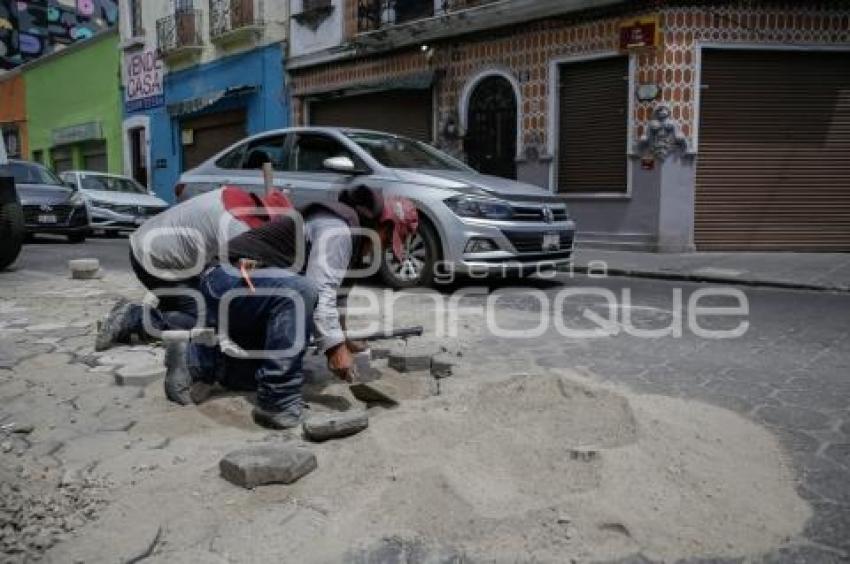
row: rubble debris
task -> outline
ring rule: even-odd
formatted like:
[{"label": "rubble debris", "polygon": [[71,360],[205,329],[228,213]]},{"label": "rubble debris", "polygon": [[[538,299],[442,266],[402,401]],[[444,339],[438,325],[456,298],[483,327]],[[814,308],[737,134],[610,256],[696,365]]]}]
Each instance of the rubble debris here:
[{"label": "rubble debris", "polygon": [[291,484],[317,468],[317,460],[315,454],[304,448],[290,443],[282,445],[268,446],[256,446],[235,451],[228,454],[220,461],[220,470],[222,477],[236,485],[249,489],[262,485],[279,483],[286,484]]},{"label": "rubble debris", "polygon": [[303,429],[305,437],[312,441],[319,442],[349,436],[360,432],[368,427],[368,414],[362,410],[351,410],[347,411],[310,416],[303,424]]},{"label": "rubble debris", "polygon": [[101,494],[102,484],[92,479],[82,476],[73,483],[59,487],[48,487],[45,483],[29,481],[25,483],[7,474],[0,481],[0,562],[26,562],[39,560],[42,554],[75,531],[96,518],[100,507],[105,502]]},{"label": "rubble debris", "polygon": [[82,280],[87,280],[99,278],[101,276],[99,259],[75,259],[69,261],[68,265],[73,279]]},{"label": "rubble debris", "polygon": [[131,365],[120,368],[115,374],[115,383],[120,386],[133,386],[144,387],[164,377],[166,370],[164,366],[148,365]]}]

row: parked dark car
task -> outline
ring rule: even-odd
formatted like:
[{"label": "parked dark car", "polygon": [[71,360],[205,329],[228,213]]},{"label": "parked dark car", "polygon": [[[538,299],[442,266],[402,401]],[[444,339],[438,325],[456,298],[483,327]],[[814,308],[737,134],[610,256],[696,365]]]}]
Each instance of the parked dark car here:
[{"label": "parked dark car", "polygon": [[85,198],[78,190],[62,182],[52,171],[40,164],[31,162],[10,159],[8,164],[0,167],[0,176],[13,176],[23,210],[25,229],[27,235],[46,233],[65,235],[71,243],[82,243],[90,232],[90,222]]},{"label": "parked dark car", "polygon": [[[0,169],[0,270],[4,269],[15,261],[20,252],[24,236],[24,230],[23,215],[17,194],[13,177],[5,175]],[[6,152],[2,136],[0,136],[0,168],[7,164]]]}]

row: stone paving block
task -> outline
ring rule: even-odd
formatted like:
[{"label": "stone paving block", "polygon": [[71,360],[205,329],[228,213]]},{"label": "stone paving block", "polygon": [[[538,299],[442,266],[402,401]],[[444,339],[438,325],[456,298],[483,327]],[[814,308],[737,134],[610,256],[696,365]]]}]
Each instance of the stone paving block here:
[{"label": "stone paving block", "polygon": [[118,386],[135,386],[144,387],[163,378],[166,371],[165,367],[161,365],[131,365],[120,368],[115,374],[115,381]]},{"label": "stone paving block", "polygon": [[380,347],[371,347],[370,350],[372,360],[381,360],[388,359],[392,350],[391,347]]},{"label": "stone paving block", "polygon": [[320,442],[327,440],[349,436],[360,432],[368,427],[368,414],[360,409],[347,411],[316,415],[310,417],[302,424],[305,437],[312,441]]},{"label": "stone paving block", "polygon": [[249,489],[262,485],[279,483],[286,484],[291,484],[317,468],[317,458],[311,451],[293,444],[282,444],[284,445],[250,447],[229,453],[220,462],[220,470],[222,477],[236,485]]},{"label": "stone paving block", "polygon": [[431,359],[431,365],[430,369],[432,377],[439,379],[450,377],[453,373],[453,368],[457,361],[457,357],[443,353],[433,356]]},{"label": "stone paving block", "polygon": [[101,276],[99,259],[75,259],[68,261],[68,265],[72,279],[85,280],[98,278]]},{"label": "stone paving block", "polygon": [[431,364],[431,357],[437,353],[436,347],[426,344],[408,343],[405,345],[400,345],[392,348],[389,357],[389,366],[399,372],[409,372],[426,371],[430,370]]},{"label": "stone paving block", "polygon": [[355,398],[368,404],[374,403],[394,406],[400,404],[399,392],[397,388],[389,383],[382,380],[365,383],[357,383],[350,386],[350,389]]}]

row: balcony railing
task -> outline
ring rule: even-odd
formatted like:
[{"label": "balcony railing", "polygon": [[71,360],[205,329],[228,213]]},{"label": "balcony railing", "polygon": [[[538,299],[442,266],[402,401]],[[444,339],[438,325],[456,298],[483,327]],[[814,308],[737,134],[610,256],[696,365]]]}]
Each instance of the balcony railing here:
[{"label": "balcony railing", "polygon": [[200,50],[203,45],[202,22],[202,11],[195,9],[177,9],[174,14],[157,20],[157,44],[159,53],[163,56],[167,57]]},{"label": "balcony railing", "polygon": [[497,0],[358,0],[358,31],[362,33],[381,29],[439,15],[446,15],[453,12],[493,2]]},{"label": "balcony railing", "polygon": [[257,31],[262,30],[264,23],[264,0],[210,0],[210,36],[212,40],[223,39],[237,35],[245,31]]}]

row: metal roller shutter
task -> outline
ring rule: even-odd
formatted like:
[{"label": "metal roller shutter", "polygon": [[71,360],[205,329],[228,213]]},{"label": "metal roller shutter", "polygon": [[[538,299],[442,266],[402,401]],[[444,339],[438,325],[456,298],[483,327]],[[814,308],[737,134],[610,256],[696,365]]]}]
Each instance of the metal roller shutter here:
[{"label": "metal roller shutter", "polygon": [[627,188],[627,159],[626,155],[628,94],[628,58],[624,56],[559,65],[559,82],[558,191],[575,193],[596,192],[625,192]]},{"label": "metal roller shutter", "polygon": [[246,114],[244,109],[235,110],[220,112],[183,120],[181,124],[181,130],[193,130],[193,140],[191,144],[183,145],[183,171],[196,167],[221,150],[238,141],[246,136]]},{"label": "metal roller shutter", "polygon": [[702,60],[702,89],[695,211],[695,243],[699,250],[850,251],[850,53],[704,50]]},{"label": "metal roller shutter", "polygon": [[318,100],[310,103],[309,114],[311,125],[345,127],[369,129],[397,134],[426,142],[432,142],[432,90],[392,90],[325,100]]}]

